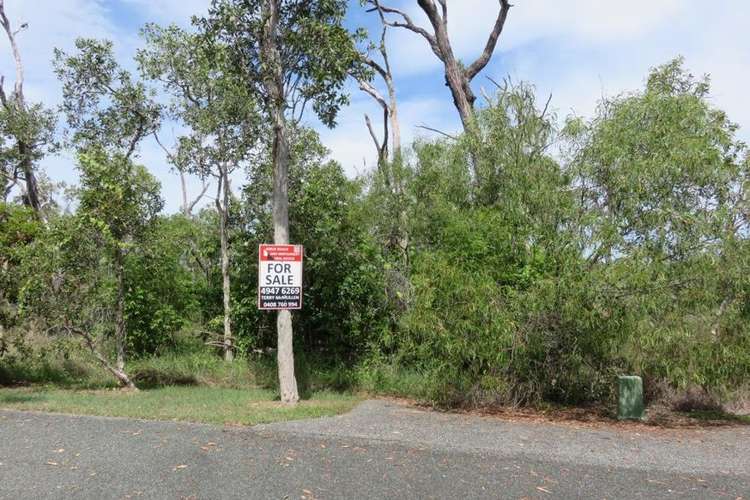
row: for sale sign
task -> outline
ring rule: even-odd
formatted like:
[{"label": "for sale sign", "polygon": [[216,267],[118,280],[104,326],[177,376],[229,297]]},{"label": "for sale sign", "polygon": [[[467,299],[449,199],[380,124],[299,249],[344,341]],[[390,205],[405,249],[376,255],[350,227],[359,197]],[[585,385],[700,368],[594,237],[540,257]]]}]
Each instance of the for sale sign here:
[{"label": "for sale sign", "polygon": [[302,309],[302,279],[303,247],[299,245],[277,245],[261,244],[259,248],[259,272],[258,307],[262,310]]}]

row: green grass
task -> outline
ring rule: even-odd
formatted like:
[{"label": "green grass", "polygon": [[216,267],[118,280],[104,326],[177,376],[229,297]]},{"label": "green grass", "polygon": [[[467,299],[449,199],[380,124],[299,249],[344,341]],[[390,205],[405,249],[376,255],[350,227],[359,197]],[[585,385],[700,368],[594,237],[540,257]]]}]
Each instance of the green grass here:
[{"label": "green grass", "polygon": [[275,359],[238,359],[231,363],[225,362],[213,352],[168,353],[164,355],[131,360],[126,369],[140,391],[134,393],[118,390],[116,381],[92,361],[85,351],[74,351],[69,357],[49,355],[15,360],[0,359],[0,408],[90,415],[244,425],[335,415],[348,411],[358,402],[359,398],[319,377],[307,363],[300,363],[298,381],[303,399],[298,405],[291,407],[280,404],[276,387]]},{"label": "green grass", "polygon": [[91,415],[224,424],[250,425],[281,421],[337,415],[351,410],[359,400],[356,396],[325,391],[313,393],[311,397],[294,406],[286,406],[275,400],[277,392],[264,389],[244,389],[198,386],[173,386],[135,392],[126,392],[118,390],[74,390],[40,386],[28,388],[0,388],[0,408]]}]

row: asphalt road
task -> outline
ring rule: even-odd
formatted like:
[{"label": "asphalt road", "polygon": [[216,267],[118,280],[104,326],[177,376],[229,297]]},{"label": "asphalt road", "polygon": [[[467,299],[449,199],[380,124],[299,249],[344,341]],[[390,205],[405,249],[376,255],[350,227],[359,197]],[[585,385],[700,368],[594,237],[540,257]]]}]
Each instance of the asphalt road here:
[{"label": "asphalt road", "polygon": [[243,428],[5,411],[0,410],[0,499],[76,498],[99,499],[145,498],[190,499],[251,498],[271,499],[384,498],[629,498],[750,498],[750,428],[741,427],[701,430],[653,431],[641,428],[610,429],[560,424],[503,421],[497,419],[426,412],[384,401],[367,401],[346,416]]}]

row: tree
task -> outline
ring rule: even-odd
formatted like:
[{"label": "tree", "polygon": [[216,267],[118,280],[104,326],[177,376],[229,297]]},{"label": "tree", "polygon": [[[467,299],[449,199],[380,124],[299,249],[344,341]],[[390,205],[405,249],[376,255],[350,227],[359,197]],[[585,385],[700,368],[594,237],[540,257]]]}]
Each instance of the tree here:
[{"label": "tree", "polygon": [[711,103],[708,77],[697,78],[684,69],[684,61],[680,58],[651,70],[643,89],[604,100],[590,123],[573,117],[565,127],[572,153],[569,170],[581,204],[580,236],[587,271],[603,273],[602,287],[621,307],[638,315],[628,341],[630,357],[637,370],[675,386],[700,385],[704,390],[733,386],[748,376],[748,287],[747,283],[748,237],[750,227],[748,190],[750,175],[746,145],[736,138],[737,125]]},{"label": "tree", "polygon": [[[351,363],[363,355],[370,343],[383,328],[384,308],[382,261],[379,247],[366,222],[371,214],[362,203],[363,181],[348,179],[340,165],[328,158],[330,152],[321,144],[317,133],[312,129],[294,128],[290,137],[291,155],[289,192],[290,202],[290,230],[293,241],[303,244],[307,253],[304,276],[305,286],[304,308],[295,314],[295,346],[304,348],[304,357],[327,363]],[[272,158],[269,150],[260,162],[254,163],[249,173],[250,181],[244,189],[241,217],[244,229],[237,238],[242,238],[236,248],[242,257],[237,259],[239,268],[237,283],[240,300],[236,312],[238,316],[238,334],[250,347],[264,349],[275,345],[275,333],[268,316],[257,310],[256,301],[258,244],[265,242],[273,224],[271,210],[273,177]]]},{"label": "tree", "polygon": [[[376,148],[378,156],[378,169],[384,169],[389,159],[390,150],[394,161],[401,162],[401,142],[400,125],[398,117],[398,107],[394,80],[387,49],[386,41],[388,26],[382,11],[379,11],[382,26],[381,35],[378,43],[370,43],[366,50],[362,52],[360,56],[365,68],[368,68],[383,80],[388,94],[388,101],[372,83],[370,72],[362,72],[363,67],[357,66],[351,75],[357,80],[361,90],[371,96],[383,110],[383,139],[379,140],[374,130],[369,116],[365,113],[365,121]],[[379,53],[382,60],[378,61],[372,57],[371,52],[376,49]],[[389,175],[385,172],[386,180],[389,184],[392,182]],[[389,141],[391,146],[389,151]]]},{"label": "tree", "polygon": [[167,154],[170,160],[180,172],[193,172],[201,177],[212,176],[217,180],[216,208],[219,215],[224,316],[223,346],[225,359],[230,362],[233,358],[233,341],[231,323],[231,310],[229,220],[232,175],[248,158],[259,139],[260,129],[255,96],[236,74],[228,70],[229,65],[227,48],[217,41],[209,37],[188,33],[175,26],[164,28],[151,24],[143,29],[148,46],[137,55],[141,70],[146,77],[159,80],[173,97],[170,109],[172,115],[188,127],[190,134],[179,138],[176,152]]},{"label": "tree", "polygon": [[6,350],[6,345],[4,339],[4,331],[16,324],[18,296],[22,283],[22,277],[19,271],[20,267],[23,263],[24,247],[32,243],[41,232],[41,225],[30,208],[6,203],[0,201],[0,358]]},{"label": "tree", "polygon": [[135,81],[130,73],[120,67],[114,57],[112,41],[78,38],[75,43],[77,53],[71,56],[59,49],[55,49],[53,63],[58,79],[63,83],[63,99],[62,110],[66,118],[68,126],[73,133],[71,142],[74,147],[85,148],[94,145],[118,152],[128,159],[135,153],[139,144],[159,128],[162,110],[154,100],[154,92],[148,90],[142,82]]},{"label": "tree", "polygon": [[734,138],[737,126],[729,120],[724,112],[709,106],[709,78],[697,79],[684,69],[684,61],[680,58],[652,70],[644,90],[607,99],[600,104],[597,115],[589,124],[577,119],[570,119],[565,132],[573,144],[571,164],[581,196],[589,215],[590,262],[606,261],[638,253],[657,260],[679,261],[703,252],[716,252],[727,236],[740,237],[747,232],[747,167],[743,160],[745,145]]},{"label": "tree", "polygon": [[116,281],[115,332],[117,355],[116,367],[121,373],[125,371],[127,336],[125,313],[126,293],[125,283],[126,277],[125,259],[132,250],[139,249],[147,231],[164,205],[160,195],[160,184],[144,167],[133,164],[129,158],[117,153],[110,155],[100,148],[93,147],[81,153],[79,160],[80,182],[78,216],[82,218],[84,225],[89,225],[98,245],[110,256]]},{"label": "tree", "polygon": [[[288,175],[290,159],[289,124],[300,120],[309,102],[324,125],[333,126],[338,111],[348,100],[341,90],[349,71],[358,59],[352,37],[342,25],[347,2],[341,0],[214,0],[208,16],[202,23],[207,33],[216,36],[230,47],[231,57],[238,72],[255,95],[261,96],[264,116],[270,121],[272,129],[272,153],[274,170],[273,199],[274,243],[289,244],[288,189]],[[278,364],[281,398],[283,403],[296,403],[299,398],[294,371],[292,316],[289,310],[278,312],[277,320],[278,342]]]},{"label": "tree", "polygon": [[111,42],[83,38],[76,40],[77,54],[71,56],[55,48],[54,68],[63,85],[63,108],[68,125],[73,132],[72,143],[79,151],[83,187],[79,210],[92,212],[90,218],[100,229],[103,235],[103,244],[112,251],[114,272],[117,277],[117,292],[115,322],[117,349],[117,366],[120,371],[124,370],[126,345],[125,296],[125,258],[133,239],[137,237],[153,215],[161,209],[161,202],[157,202],[159,189],[148,179],[146,169],[134,167],[132,158],[140,142],[158,129],[162,110],[143,83],[134,81],[130,73],[120,68],[113,55]]},{"label": "tree", "polygon": [[[386,25],[403,28],[422,36],[428,43],[432,51],[443,64],[446,84],[451,92],[454,104],[458,112],[465,131],[472,133],[474,125],[474,105],[476,97],[471,88],[471,82],[476,76],[489,62],[501,35],[511,6],[508,0],[499,0],[499,12],[481,55],[466,68],[455,56],[448,32],[448,11],[447,0],[423,0],[417,0],[417,4],[427,16],[431,26],[431,31],[417,25],[407,13],[401,10],[381,4],[380,0],[366,0],[366,4],[371,6],[371,11],[377,11]],[[399,20],[388,20],[383,14],[391,15]]]},{"label": "tree", "polygon": [[[9,40],[16,67],[16,77],[13,91],[9,96],[4,89],[4,77],[0,75],[0,174],[2,178],[2,189],[3,201],[7,201],[7,197],[19,181],[23,181],[23,198],[26,204],[32,208],[37,219],[43,220],[42,203],[34,165],[47,153],[55,149],[54,132],[56,121],[55,114],[38,103],[28,106],[24,94],[24,71],[19,48],[16,39],[17,34],[29,26],[25,23],[14,31],[5,12],[4,0],[0,0],[0,22]],[[9,141],[11,146],[4,147]]]}]

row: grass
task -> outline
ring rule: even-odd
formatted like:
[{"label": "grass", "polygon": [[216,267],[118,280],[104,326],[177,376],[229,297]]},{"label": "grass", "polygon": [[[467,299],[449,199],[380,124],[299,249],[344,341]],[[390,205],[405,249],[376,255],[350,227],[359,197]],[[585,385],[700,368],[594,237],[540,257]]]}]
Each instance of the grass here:
[{"label": "grass", "polygon": [[336,415],[351,410],[359,400],[355,395],[324,391],[312,393],[311,397],[294,406],[286,406],[275,400],[277,392],[265,389],[244,389],[198,386],[172,386],[134,392],[126,392],[118,390],[73,390],[42,386],[19,388],[0,388],[0,408],[91,415],[223,424],[251,425],[274,422]]},{"label": "grass", "polygon": [[239,359],[227,364],[216,353],[205,351],[177,353],[131,360],[126,370],[141,391],[125,392],[117,389],[117,382],[96,364],[85,351],[69,349],[70,356],[60,356],[51,351],[45,355],[14,359],[6,357],[0,361],[0,408],[77,414],[224,424],[252,425],[262,423],[336,415],[350,410],[360,400],[350,392],[331,385],[328,380],[322,380],[306,363],[300,363],[298,381],[303,400],[294,407],[282,405],[278,400],[275,364],[272,359]]}]

